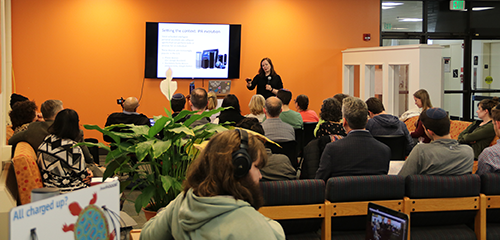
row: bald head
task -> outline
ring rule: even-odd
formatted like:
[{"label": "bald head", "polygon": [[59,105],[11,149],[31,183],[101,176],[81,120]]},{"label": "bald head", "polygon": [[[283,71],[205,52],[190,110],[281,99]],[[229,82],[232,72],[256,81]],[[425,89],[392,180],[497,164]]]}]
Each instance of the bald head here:
[{"label": "bald head", "polygon": [[123,109],[128,112],[136,112],[138,105],[139,107],[139,103],[137,99],[138,98],[133,97],[129,97],[124,101],[123,105]]},{"label": "bald head", "polygon": [[265,106],[266,114],[266,118],[278,118],[282,110],[282,102],[279,98],[275,97],[269,97],[266,101]]}]

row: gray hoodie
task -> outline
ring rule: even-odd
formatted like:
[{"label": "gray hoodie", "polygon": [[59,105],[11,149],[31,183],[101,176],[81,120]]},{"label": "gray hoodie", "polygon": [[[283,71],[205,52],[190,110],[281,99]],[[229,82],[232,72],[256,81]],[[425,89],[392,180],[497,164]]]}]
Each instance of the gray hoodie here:
[{"label": "gray hoodie", "polygon": [[142,230],[140,240],[188,239],[286,239],[281,225],[275,221],[265,217],[254,209],[248,202],[241,200],[236,200],[230,196],[199,197],[194,194],[192,188],[184,196],[184,192],[180,194],[163,210],[145,224]]}]

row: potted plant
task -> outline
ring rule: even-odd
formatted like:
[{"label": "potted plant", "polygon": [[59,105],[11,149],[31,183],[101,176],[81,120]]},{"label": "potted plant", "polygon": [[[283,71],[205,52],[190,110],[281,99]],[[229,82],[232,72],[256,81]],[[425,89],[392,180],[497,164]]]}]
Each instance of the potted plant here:
[{"label": "potted plant", "polygon": [[[120,183],[120,192],[134,182],[133,190],[139,187],[143,188],[135,201],[136,212],[147,206],[147,210],[156,211],[165,206],[182,191],[182,183],[186,176],[186,172],[192,161],[196,158],[200,151],[195,147],[218,132],[228,130],[223,126],[209,123],[191,128],[192,123],[204,117],[209,117],[213,114],[224,110],[224,107],[210,111],[204,112],[198,115],[193,112],[184,110],[173,118],[170,112],[165,108],[166,116],[155,117],[155,123],[152,127],[146,126],[136,126],[132,124],[120,124],[101,128],[96,125],[83,125],[87,129],[96,130],[112,138],[115,141],[107,146],[103,144],[79,143],[84,145],[101,147],[109,151],[106,157],[106,169],[103,176],[104,180],[116,174],[125,174],[131,176],[126,180]],[[179,124],[178,120],[187,115],[192,116],[184,122]],[[112,131],[116,128],[121,128],[122,132]]]}]

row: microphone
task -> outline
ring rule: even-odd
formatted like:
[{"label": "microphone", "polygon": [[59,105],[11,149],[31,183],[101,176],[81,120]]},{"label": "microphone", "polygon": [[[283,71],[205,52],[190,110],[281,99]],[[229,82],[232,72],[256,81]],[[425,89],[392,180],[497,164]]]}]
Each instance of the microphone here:
[{"label": "microphone", "polygon": [[267,80],[268,78],[268,83],[270,86],[270,82],[272,78],[271,76],[268,76]]}]

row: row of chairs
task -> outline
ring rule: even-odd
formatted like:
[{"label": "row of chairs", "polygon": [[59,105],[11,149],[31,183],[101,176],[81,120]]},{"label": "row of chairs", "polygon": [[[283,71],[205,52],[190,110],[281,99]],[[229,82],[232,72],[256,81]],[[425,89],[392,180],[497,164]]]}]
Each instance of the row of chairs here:
[{"label": "row of chairs", "polygon": [[[326,184],[321,180],[301,180],[289,181],[261,182],[261,187],[266,205],[259,210],[263,215],[279,221],[282,225],[287,235],[287,239],[364,239],[366,227],[367,202],[373,202],[410,215],[410,229],[408,239],[457,239],[500,239],[500,181],[500,174],[492,173],[479,176],[474,174],[458,176],[442,176],[416,175],[405,177],[390,175],[366,176],[351,176],[330,178]],[[318,229],[322,229],[319,237]]]}]

